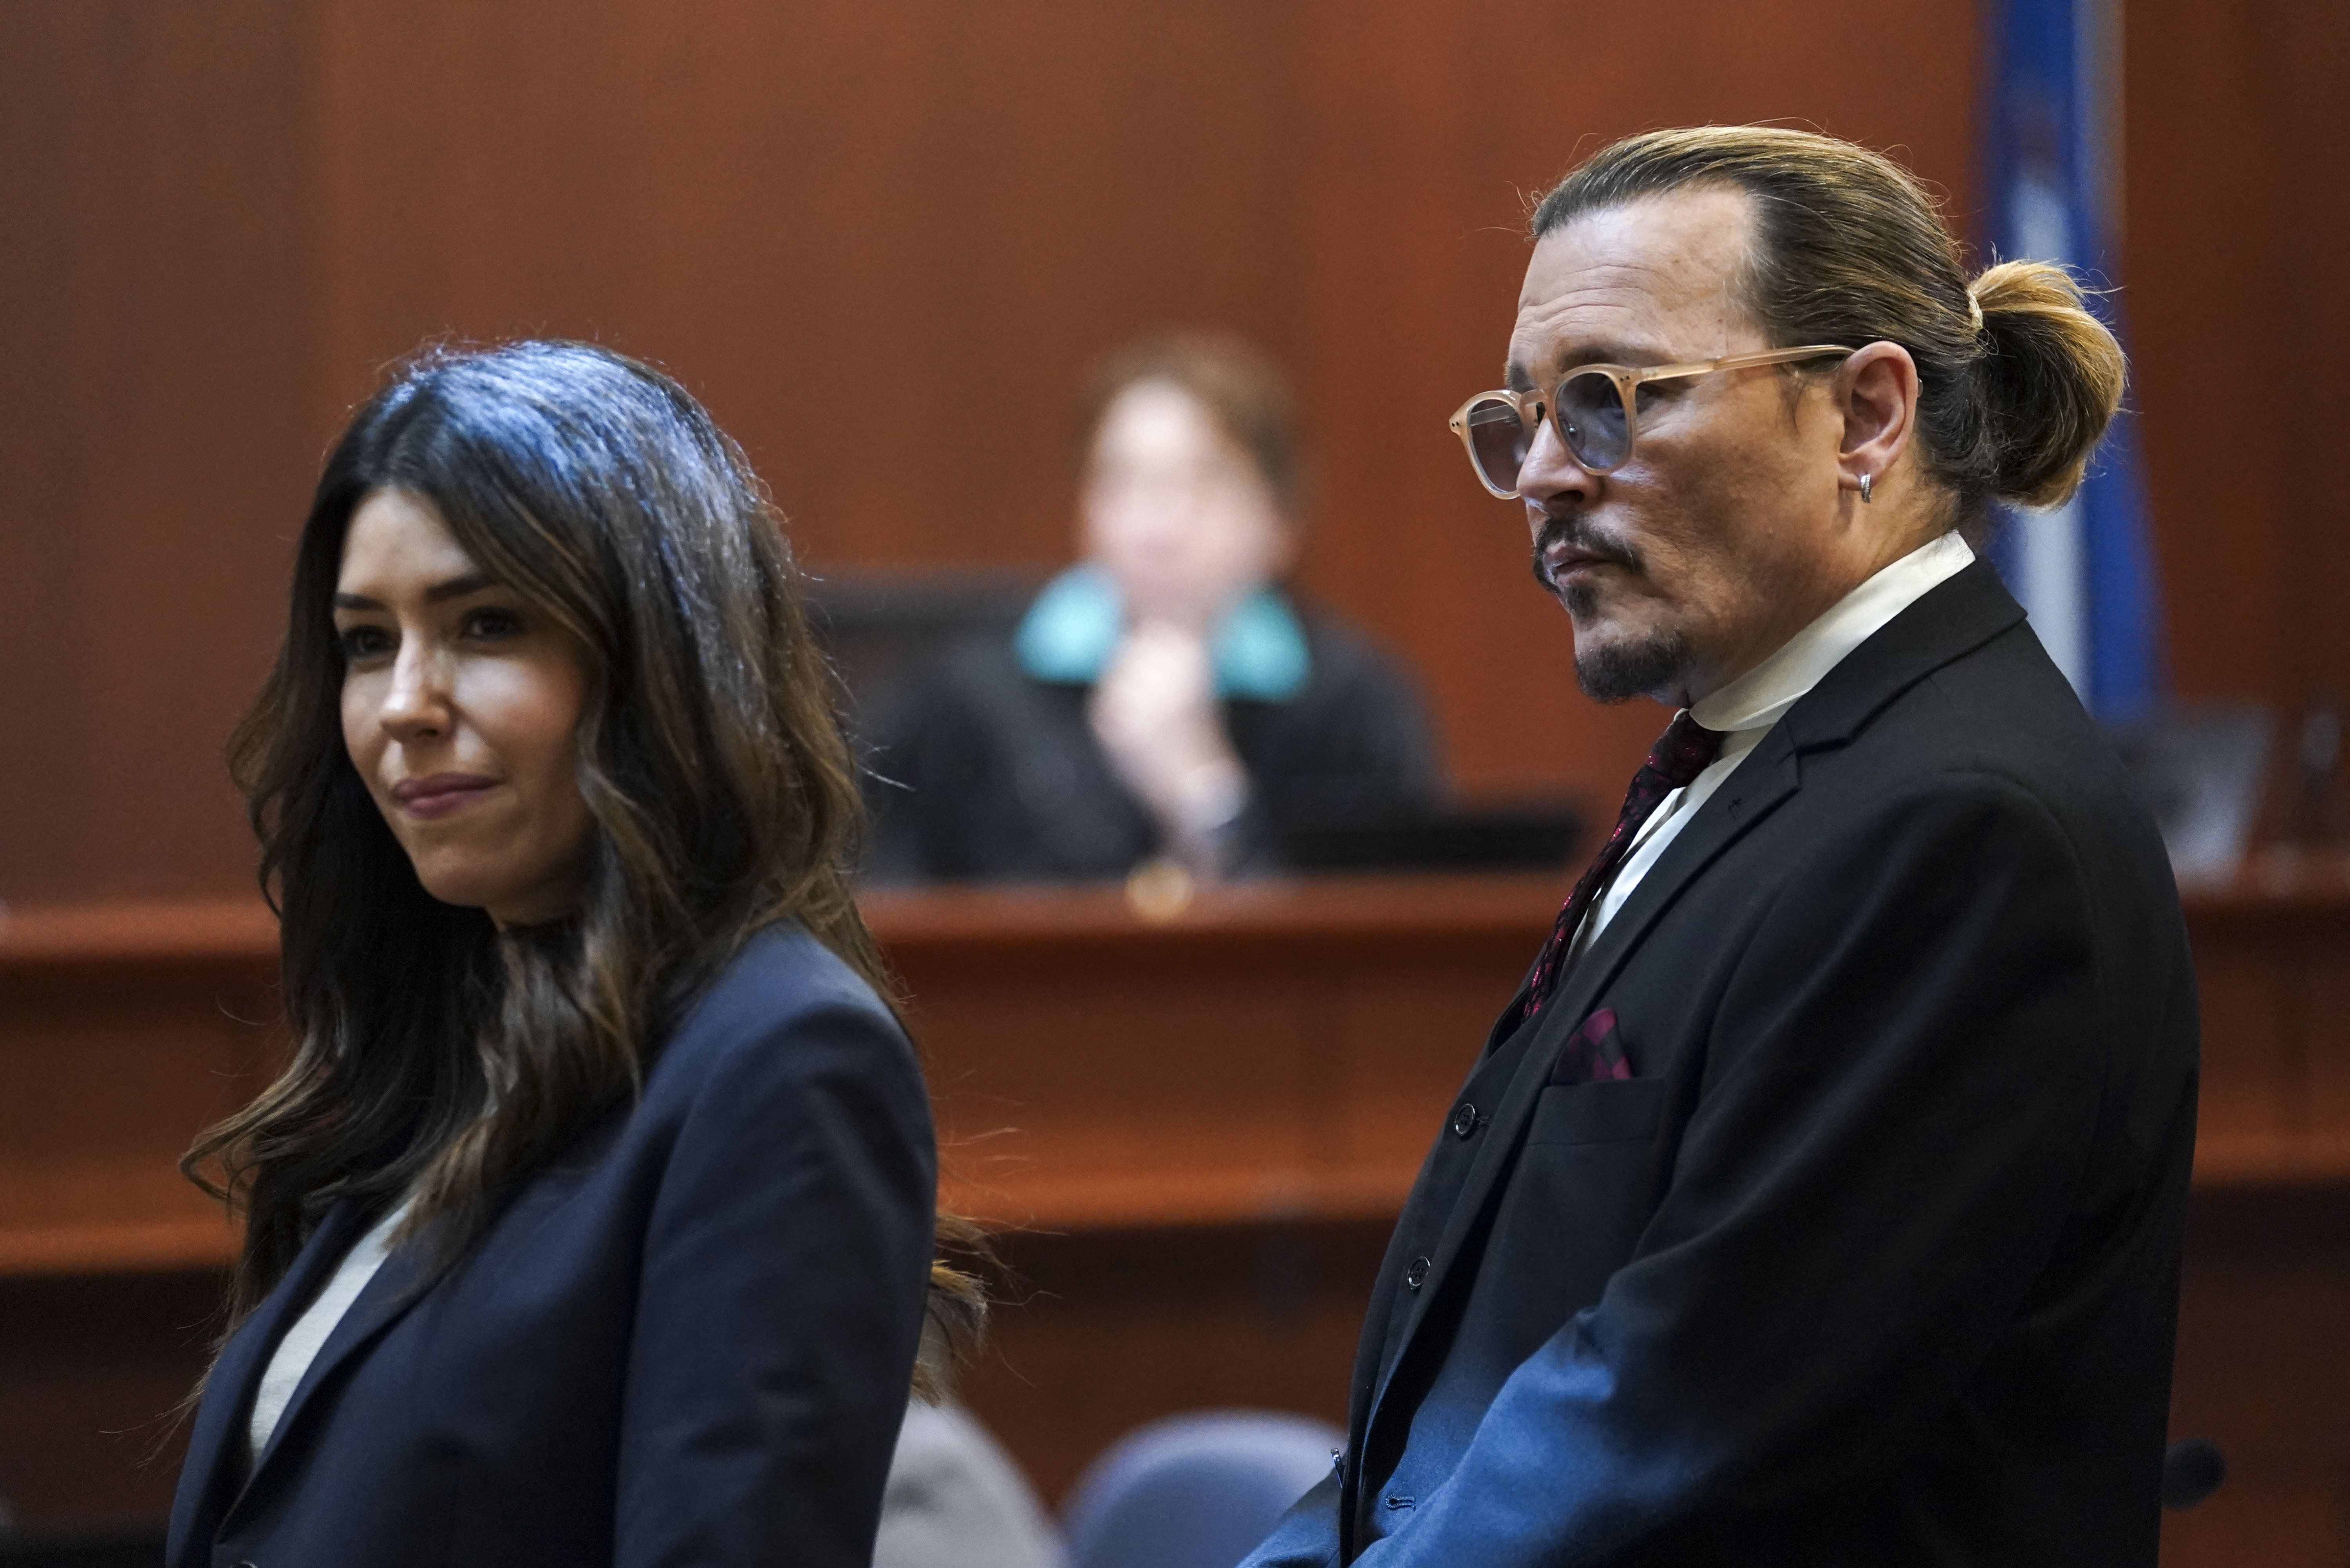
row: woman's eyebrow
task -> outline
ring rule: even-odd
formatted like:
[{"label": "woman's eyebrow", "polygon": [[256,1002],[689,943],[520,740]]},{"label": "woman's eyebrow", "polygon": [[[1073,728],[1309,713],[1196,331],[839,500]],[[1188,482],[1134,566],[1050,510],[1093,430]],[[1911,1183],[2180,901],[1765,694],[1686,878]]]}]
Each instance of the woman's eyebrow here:
[{"label": "woman's eyebrow", "polygon": [[[464,597],[497,586],[484,573],[473,572],[445,580],[426,589],[422,597],[426,603],[436,603]],[[387,606],[369,597],[338,590],[333,597],[333,608],[354,610],[383,610]]]},{"label": "woman's eyebrow", "polygon": [[446,580],[427,589],[423,596],[426,603],[437,603],[478,592],[494,586],[493,580],[484,573],[476,571]]}]

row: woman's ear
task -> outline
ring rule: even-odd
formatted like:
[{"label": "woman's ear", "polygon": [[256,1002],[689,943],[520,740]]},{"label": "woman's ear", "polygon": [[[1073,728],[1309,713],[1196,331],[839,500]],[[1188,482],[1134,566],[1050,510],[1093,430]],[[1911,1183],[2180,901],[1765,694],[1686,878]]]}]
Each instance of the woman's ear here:
[{"label": "woman's ear", "polygon": [[1266,581],[1277,583],[1286,580],[1296,565],[1302,544],[1302,531],[1298,520],[1284,509],[1276,513],[1275,531],[1269,553]]},{"label": "woman's ear", "polygon": [[1838,461],[1844,482],[1858,490],[1865,476],[1873,486],[1881,483],[1908,446],[1915,423],[1920,380],[1909,351],[1896,344],[1882,340],[1868,344],[1851,355],[1838,370],[1834,386],[1844,424]]}]

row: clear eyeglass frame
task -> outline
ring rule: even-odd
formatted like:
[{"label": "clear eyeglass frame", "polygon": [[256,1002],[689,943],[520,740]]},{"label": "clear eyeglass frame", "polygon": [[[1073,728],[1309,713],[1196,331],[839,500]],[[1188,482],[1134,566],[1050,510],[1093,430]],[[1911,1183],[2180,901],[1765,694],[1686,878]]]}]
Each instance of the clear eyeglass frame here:
[{"label": "clear eyeglass frame", "polygon": [[[1638,436],[1637,389],[1649,382],[1686,379],[1743,368],[1786,363],[1856,351],[1839,345],[1813,345],[1644,368],[1599,363],[1576,366],[1561,377],[1548,395],[1504,389],[1482,392],[1468,399],[1448,420],[1449,428],[1458,436],[1482,485],[1498,499],[1518,499],[1521,493],[1515,483],[1541,421],[1549,417],[1563,444],[1584,471],[1599,475],[1616,471],[1627,462]],[[1614,387],[1621,408],[1624,431],[1617,452],[1588,452],[1559,415],[1563,389],[1576,378],[1589,375],[1604,376]],[[1491,475],[1478,444],[1481,436],[1514,438],[1515,453],[1506,486]],[[1482,410],[1487,417],[1471,419]]]}]

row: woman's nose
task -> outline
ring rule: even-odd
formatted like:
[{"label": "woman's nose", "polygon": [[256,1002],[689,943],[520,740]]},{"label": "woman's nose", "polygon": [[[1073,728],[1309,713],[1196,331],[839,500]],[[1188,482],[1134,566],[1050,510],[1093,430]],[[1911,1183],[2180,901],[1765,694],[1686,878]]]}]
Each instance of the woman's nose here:
[{"label": "woman's nose", "polygon": [[387,732],[401,739],[427,737],[446,732],[449,720],[448,669],[444,654],[418,639],[407,639],[396,659],[380,712],[380,721]]}]

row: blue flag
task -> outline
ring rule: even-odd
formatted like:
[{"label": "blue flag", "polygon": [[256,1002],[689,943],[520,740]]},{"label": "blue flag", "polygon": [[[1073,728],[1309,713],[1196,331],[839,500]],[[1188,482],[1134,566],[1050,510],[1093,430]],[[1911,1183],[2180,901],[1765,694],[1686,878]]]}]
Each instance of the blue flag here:
[{"label": "blue flag", "polygon": [[[2118,280],[2120,172],[2116,140],[2119,120],[2119,0],[1991,0],[1986,160],[1989,237],[1996,258],[2064,262],[2094,289],[2110,289]],[[1995,538],[1990,552],[2049,651],[2095,717],[2112,723],[2139,719],[2150,713],[2163,690],[2160,613],[2134,421],[2126,412],[2115,421],[2076,498],[2047,513],[2013,513]],[[2097,294],[2091,305],[2119,336],[2122,322],[2112,295]]]}]

